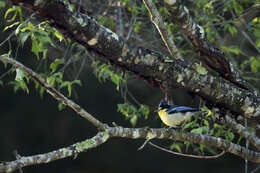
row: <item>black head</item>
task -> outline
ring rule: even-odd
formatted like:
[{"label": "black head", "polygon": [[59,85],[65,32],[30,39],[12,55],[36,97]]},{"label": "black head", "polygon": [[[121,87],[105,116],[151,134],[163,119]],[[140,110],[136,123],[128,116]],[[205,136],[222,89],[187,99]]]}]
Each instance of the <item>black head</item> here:
[{"label": "black head", "polygon": [[159,104],[159,108],[160,107],[163,109],[171,107],[170,106],[165,99],[164,97],[160,102]]}]

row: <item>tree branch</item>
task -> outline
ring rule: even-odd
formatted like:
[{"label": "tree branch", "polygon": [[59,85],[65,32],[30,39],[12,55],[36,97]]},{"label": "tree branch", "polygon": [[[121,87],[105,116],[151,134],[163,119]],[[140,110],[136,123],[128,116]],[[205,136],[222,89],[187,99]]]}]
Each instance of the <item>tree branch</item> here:
[{"label": "tree branch", "polygon": [[21,157],[14,161],[6,162],[0,164],[0,172],[12,172],[23,167],[40,164],[47,163],[57,160],[69,157],[74,156],[82,152],[86,152],[88,150],[96,147],[106,142],[109,138],[109,137],[108,133],[104,131],[105,132],[100,132],[95,136],[89,139],[74,144],[68,147],[62,148],[48,153],[25,157]]},{"label": "tree branch", "polygon": [[151,20],[155,25],[157,29],[160,34],[162,39],[164,42],[170,53],[174,58],[181,60],[183,60],[183,58],[179,51],[178,50],[174,42],[165,25],[164,26],[164,22],[159,13],[155,5],[152,1],[153,0],[143,0],[143,2],[148,10],[150,14],[151,18]]},{"label": "tree branch", "polygon": [[143,128],[130,128],[116,127],[110,128],[109,126],[108,131],[111,136],[118,137],[137,139],[143,138],[144,139],[151,139],[155,138],[160,139],[170,139],[176,141],[187,141],[198,144],[203,144],[207,146],[214,147],[215,147],[224,151],[229,152],[236,155],[248,160],[252,162],[260,163],[260,154],[259,152],[255,152],[246,148],[223,139],[210,136],[207,136],[200,134],[184,132],[171,129],[165,129]]},{"label": "tree branch", "polygon": [[225,117],[225,121],[228,126],[230,127],[236,132],[240,135],[244,137],[251,143],[259,150],[260,150],[260,139],[254,134],[248,130],[243,126],[235,121],[235,120],[230,117],[226,115]]},{"label": "tree branch", "polygon": [[[11,0],[18,5],[23,5],[32,10],[37,12],[40,16],[49,20],[51,25],[55,27],[66,36],[84,46],[91,52],[100,57],[107,59],[113,64],[132,72],[143,78],[155,86],[164,86],[164,88],[174,88],[179,87],[187,89],[188,91],[201,97],[210,103],[213,103],[221,109],[225,108],[233,112],[255,120],[259,122],[260,118],[260,99],[251,92],[234,85],[222,78],[213,76],[205,69],[196,64],[191,65],[186,62],[180,62],[144,48],[132,46],[110,30],[100,25],[93,19],[87,16],[70,10],[62,0],[44,1],[36,1],[37,3],[33,1],[17,0]],[[56,14],[52,12],[56,10]]]},{"label": "tree branch", "polygon": [[228,80],[237,86],[255,93],[256,95],[257,91],[241,77],[238,69],[235,69],[235,66],[230,63],[224,53],[208,41],[206,32],[202,27],[193,20],[189,13],[189,10],[180,2],[178,0],[174,1],[168,0],[164,0],[166,6],[169,11],[172,22],[177,24],[180,26],[184,33],[190,40],[195,48],[195,50],[199,56],[202,62],[203,62],[209,67],[220,74],[224,78]]},{"label": "tree branch", "polygon": [[44,78],[43,78],[39,75],[33,71],[29,68],[25,66],[19,62],[11,58],[6,57],[2,55],[1,57],[0,55],[0,61],[11,64],[16,68],[18,68],[27,73],[30,77],[36,81],[43,87],[44,87],[49,94],[58,101],[63,103],[71,108],[82,117],[86,119],[99,129],[104,130],[106,125],[101,122],[95,118],[90,114],[73,101],[64,96],[63,94],[58,91],[53,87],[46,82]]},{"label": "tree branch", "polygon": [[92,148],[94,148],[106,142],[109,138],[114,137],[118,137],[136,139],[170,139],[176,141],[187,141],[192,142],[198,144],[203,144],[208,146],[215,147],[224,151],[229,152],[248,160],[253,162],[260,163],[260,153],[249,150],[244,147],[238,145],[223,139],[194,133],[189,133],[170,129],[138,128],[134,128],[112,127],[107,126],[105,131],[99,133],[92,138],[72,145],[68,147],[53,151],[48,153],[31,156],[26,157],[22,157],[16,161],[6,162],[0,164],[0,172],[12,172],[16,170],[26,166],[35,165],[39,164],[46,163],[60,159],[73,156],[86,151]]}]

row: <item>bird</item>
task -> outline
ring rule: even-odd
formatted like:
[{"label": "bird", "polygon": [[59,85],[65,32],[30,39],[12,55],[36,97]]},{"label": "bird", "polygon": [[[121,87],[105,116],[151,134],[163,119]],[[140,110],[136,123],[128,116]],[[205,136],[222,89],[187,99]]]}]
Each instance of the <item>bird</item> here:
[{"label": "bird", "polygon": [[184,106],[180,106],[169,104],[168,104],[164,98],[159,103],[157,111],[160,118],[164,124],[170,127],[176,128],[180,128],[181,127],[187,122],[191,120],[192,116],[199,114],[206,113],[207,113],[207,111],[203,111],[199,109],[195,108],[188,107]]}]

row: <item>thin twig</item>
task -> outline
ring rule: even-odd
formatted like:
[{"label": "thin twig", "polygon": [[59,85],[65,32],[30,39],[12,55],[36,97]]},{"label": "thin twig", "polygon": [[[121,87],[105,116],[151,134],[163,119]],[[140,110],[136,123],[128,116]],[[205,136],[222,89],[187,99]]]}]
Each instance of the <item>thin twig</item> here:
[{"label": "thin twig", "polygon": [[123,18],[122,20],[123,16],[122,18],[122,7],[120,2],[118,2],[117,6],[118,4],[117,10],[118,8],[118,14],[119,28],[119,36],[123,37],[124,35]]},{"label": "thin twig", "polygon": [[[15,34],[16,30],[14,30],[4,41],[0,43],[0,47],[7,41]],[[30,15],[28,19],[27,19],[22,23],[25,23],[29,21],[35,14],[36,13],[34,13]]]},{"label": "thin twig", "polygon": [[132,34],[133,28],[134,24],[135,26],[136,21],[136,17],[134,14],[131,19],[131,20],[130,24],[131,22],[130,27],[127,34],[126,41],[128,41]]},{"label": "thin twig", "polygon": [[151,139],[146,139],[144,143],[138,148],[138,151],[142,150],[145,146],[150,140]]},{"label": "thin twig", "polygon": [[220,153],[216,155],[212,156],[200,156],[188,154],[185,154],[172,151],[161,147],[152,143],[153,142],[148,142],[150,145],[163,151],[173,154],[181,156],[194,158],[205,159],[215,159],[219,157],[220,157],[225,154],[225,151],[223,151]]}]

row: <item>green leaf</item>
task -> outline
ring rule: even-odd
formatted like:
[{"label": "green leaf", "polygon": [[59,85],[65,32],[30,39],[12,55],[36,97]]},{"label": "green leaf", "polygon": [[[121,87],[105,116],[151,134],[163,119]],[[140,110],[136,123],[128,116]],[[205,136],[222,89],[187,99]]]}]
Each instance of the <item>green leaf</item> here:
[{"label": "green leaf", "polygon": [[122,77],[116,74],[113,74],[109,77],[111,77],[111,81],[117,86],[117,90],[119,90],[119,86],[121,78]]},{"label": "green leaf", "polygon": [[24,33],[20,33],[19,36],[22,46],[23,46],[25,42],[30,34],[29,32],[22,32]]},{"label": "green leaf", "polygon": [[255,28],[254,31],[254,35],[258,38],[260,38],[260,28]]},{"label": "green leaf", "polygon": [[191,133],[195,133],[202,134],[205,126],[197,128],[191,130]]},{"label": "green leaf", "polygon": [[220,125],[216,123],[214,123],[214,128],[217,129],[222,129],[224,128]]},{"label": "green leaf", "polygon": [[142,117],[143,115],[145,119],[148,119],[148,116],[150,112],[149,107],[146,105],[141,104],[140,109],[139,107],[138,113],[140,113]]},{"label": "green leaf", "polygon": [[29,90],[25,81],[23,80],[19,80],[21,81],[12,81],[8,83],[14,86],[13,88],[15,93],[19,90],[21,89],[27,93],[28,95],[29,91]]},{"label": "green leaf", "polygon": [[230,141],[232,141],[233,140],[235,136],[232,132],[228,131],[225,135],[225,138]]},{"label": "green leaf", "polygon": [[[56,83],[60,84],[60,83],[64,82],[62,81],[63,75],[61,72],[56,72],[58,73],[55,73],[52,75],[48,77],[47,78],[46,80],[48,84],[49,84],[55,87]],[[65,83],[66,85],[66,82]],[[61,89],[61,86],[60,87]]]},{"label": "green leaf", "polygon": [[19,14],[20,22],[23,22],[22,16],[22,12],[20,7],[14,6],[10,8],[5,12],[4,18],[7,19],[8,15],[12,13],[13,12],[14,13],[12,17],[11,18],[6,21],[8,22],[13,22],[15,19],[17,15],[18,14]]},{"label": "green leaf", "polygon": [[236,27],[230,25],[228,28],[228,29],[232,36],[235,36],[237,32],[237,31]]},{"label": "green leaf", "polygon": [[232,4],[235,11],[238,16],[240,16],[243,12],[243,6],[240,5],[238,1],[234,0],[232,0]]},{"label": "green leaf", "polygon": [[0,86],[4,86],[2,85],[4,84],[2,80],[0,80]]},{"label": "green leaf", "polygon": [[257,47],[259,47],[260,49],[260,39],[258,39],[257,41],[256,39],[256,43]]},{"label": "green leaf", "polygon": [[131,125],[134,127],[136,126],[137,120],[138,119],[136,115],[134,115],[130,120]]},{"label": "green leaf", "polygon": [[204,153],[205,145],[201,144],[200,145],[200,149],[203,155],[204,155]]},{"label": "green leaf", "polygon": [[195,62],[195,67],[197,72],[202,75],[206,75],[208,73],[207,69],[196,63]]},{"label": "green leaf", "polygon": [[143,23],[141,21],[137,21],[134,26],[134,29],[135,33],[139,33],[141,31],[142,25]]},{"label": "green leaf", "polygon": [[29,79],[26,73],[22,70],[17,68],[16,71],[16,75],[15,80],[18,81],[22,81],[24,78],[28,80],[26,81],[29,81]]},{"label": "green leaf", "polygon": [[58,105],[58,110],[60,111],[64,109],[65,109],[66,105],[64,103],[60,102]]},{"label": "green leaf", "polygon": [[124,115],[125,115],[126,118],[135,116],[137,112],[136,106],[135,108],[133,105],[126,103],[122,104],[118,104],[118,112],[120,112]]},{"label": "green leaf", "polygon": [[250,63],[251,70],[252,72],[257,73],[259,71],[260,67],[260,58],[255,58],[251,60],[251,65]]},{"label": "green leaf", "polygon": [[21,26],[20,31],[23,32],[30,31],[28,32],[33,32],[35,29],[35,27],[32,23],[28,22],[29,23],[26,23],[22,25]]},{"label": "green leaf", "polygon": [[39,60],[39,48],[38,43],[36,39],[32,40],[32,50],[31,48],[32,51],[37,57]]},{"label": "green leaf", "polygon": [[52,73],[56,71],[59,65],[64,64],[65,63],[64,59],[55,59],[55,61],[50,64],[50,68],[52,72]]},{"label": "green leaf", "polygon": [[171,149],[173,150],[174,149],[180,153],[182,153],[180,145],[181,144],[175,143],[171,145],[170,148]]},{"label": "green leaf", "polygon": [[13,8],[9,8],[5,13],[4,18],[7,19],[8,15],[12,13],[13,12],[14,12],[13,16],[8,20],[7,21],[7,22],[11,22],[14,21],[18,13],[17,11],[17,7],[11,7]]},{"label": "green leaf", "polygon": [[70,98],[72,89],[72,84],[70,82],[67,87],[68,89],[68,95]]},{"label": "green leaf", "polygon": [[41,98],[43,98],[43,96],[45,89],[42,87],[41,86],[39,93]]},{"label": "green leaf", "polygon": [[187,123],[186,123],[183,128],[183,130],[185,129],[197,127],[200,125],[195,121],[191,121]]},{"label": "green leaf", "polygon": [[59,39],[60,42],[64,39],[63,35],[59,32],[56,30],[54,32],[54,36]]},{"label": "green leaf", "polygon": [[71,84],[76,84],[80,86],[82,85],[80,80],[75,80],[71,82],[73,83]]},{"label": "green leaf", "polygon": [[29,93],[29,89],[25,81],[21,80],[23,81],[19,81],[19,83],[22,89],[27,92],[28,95]]},{"label": "green leaf", "polygon": [[225,46],[221,46],[222,51],[229,53],[232,53],[236,55],[242,54],[241,50],[237,47],[233,46],[228,46],[230,47]]},{"label": "green leaf", "polygon": [[79,80],[75,80],[71,82],[70,81],[66,81],[62,82],[60,86],[59,87],[60,89],[66,87],[67,87],[68,93],[69,98],[71,95],[72,89],[72,85],[75,84],[81,85],[81,81]]},{"label": "green leaf", "polygon": [[206,120],[203,121],[206,126],[209,127],[209,122]]},{"label": "green leaf", "polygon": [[20,22],[16,22],[12,23],[12,24],[5,27],[3,31],[5,31],[15,26],[20,24]]},{"label": "green leaf", "polygon": [[185,141],[184,143],[185,147],[185,150],[187,153],[191,144],[191,142]]}]

